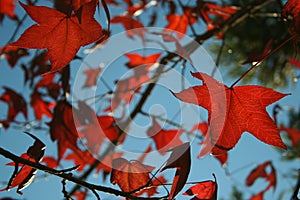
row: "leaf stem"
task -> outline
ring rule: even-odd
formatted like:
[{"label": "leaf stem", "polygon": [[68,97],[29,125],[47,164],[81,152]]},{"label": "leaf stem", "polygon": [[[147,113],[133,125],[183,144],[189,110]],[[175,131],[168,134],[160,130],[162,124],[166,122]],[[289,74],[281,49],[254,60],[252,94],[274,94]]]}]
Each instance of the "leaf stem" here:
[{"label": "leaf stem", "polygon": [[283,42],[278,46],[274,49],[265,55],[263,55],[263,57],[253,65],[245,72],[244,71],[244,75],[243,73],[242,76],[237,79],[230,87],[231,88],[232,88],[239,82],[250,72],[255,68],[261,64],[264,60],[276,52],[282,47],[290,41],[294,39],[295,39],[296,36],[294,35],[292,36]]}]

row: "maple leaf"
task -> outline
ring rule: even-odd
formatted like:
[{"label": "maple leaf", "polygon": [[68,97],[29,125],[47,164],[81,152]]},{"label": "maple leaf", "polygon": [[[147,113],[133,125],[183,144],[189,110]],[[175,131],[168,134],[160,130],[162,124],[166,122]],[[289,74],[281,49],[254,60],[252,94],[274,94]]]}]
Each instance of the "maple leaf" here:
[{"label": "maple leaf", "polygon": [[[151,182],[151,180],[149,176],[150,172],[154,169],[154,167],[142,164],[140,162],[136,161],[127,161],[126,159],[122,158],[118,158],[113,160],[112,165],[113,168],[111,173],[111,177],[110,179],[112,184],[118,184],[122,191],[126,192],[130,192],[141,189],[144,187],[148,186]],[[135,196],[138,194],[134,193],[131,195]]]},{"label": "maple leaf", "polygon": [[5,14],[6,15],[12,19],[16,20],[18,19],[15,13],[14,14],[15,6],[15,0],[1,0],[0,3],[0,24],[3,20]]},{"label": "maple leaf", "polygon": [[152,118],[152,124],[147,131],[147,135],[153,139],[155,143],[156,148],[161,155],[163,155],[171,148],[178,146],[182,144],[182,141],[180,140],[180,136],[183,132],[183,131],[179,129],[178,131],[177,129],[171,130],[164,130],[154,118]]},{"label": "maple leaf", "polygon": [[262,178],[266,178],[267,176],[266,167],[269,166],[270,162],[268,161],[258,166],[250,172],[251,173],[247,176],[246,183],[247,186],[251,186],[254,182],[255,181],[260,177]]},{"label": "maple leaf", "polygon": [[[282,141],[278,128],[266,111],[266,106],[267,106],[288,95],[277,92],[272,89],[259,86],[237,86],[230,88],[214,79],[206,74],[199,72],[191,75],[203,81],[203,85],[191,87],[173,95],[185,102],[198,105],[208,110],[208,122],[209,126],[207,135],[204,142],[205,146],[201,152],[201,156],[205,155],[212,149],[212,154],[221,155],[234,147],[239,140],[242,134],[247,131],[263,142],[275,146],[286,149],[285,145]],[[227,101],[223,101],[225,97]]]},{"label": "maple leaf", "polygon": [[86,79],[83,87],[85,88],[86,87],[96,86],[97,82],[97,79],[100,72],[101,74],[101,68],[97,67],[99,68],[91,68],[84,70],[84,74],[86,75]]},{"label": "maple leaf", "polygon": [[161,171],[163,171],[166,169],[172,168],[176,168],[176,172],[175,177],[174,177],[172,186],[171,191],[168,198],[169,200],[172,199],[181,191],[185,184],[187,180],[190,170],[191,165],[190,144],[189,142],[183,144],[172,149],[172,152],[170,156],[167,161],[166,165],[163,167]]},{"label": "maple leaf", "polygon": [[290,139],[292,143],[293,148],[294,147],[298,147],[300,144],[300,131],[296,129],[284,127],[282,125],[279,129],[282,131],[285,131],[288,135],[288,136]]},{"label": "maple leaf", "polygon": [[[26,49],[22,48],[15,47],[8,45],[7,45],[0,49],[1,54],[4,54],[6,59],[7,60],[10,67],[13,68],[21,57],[24,57],[29,55],[29,54]],[[0,6],[1,8],[1,4]]]},{"label": "maple leaf", "polygon": [[79,165],[79,167],[77,169],[78,172],[80,172],[84,169],[86,165],[92,165],[94,163],[95,159],[91,153],[87,150],[85,151],[79,151],[73,152],[67,155],[64,159],[66,160],[70,160],[74,161],[75,165]]},{"label": "maple leaf", "polygon": [[82,13],[81,24],[75,14],[69,16],[59,11],[43,6],[30,6],[20,3],[30,17],[37,22],[26,30],[17,41],[10,45],[25,48],[42,49],[47,48],[50,61],[52,65],[51,71],[56,71],[67,65],[74,57],[81,46],[84,46],[96,41],[102,36],[102,28],[94,18],[95,6],[96,8],[95,2],[91,2],[82,7]]},{"label": "maple leaf", "polygon": [[79,136],[78,137],[77,130],[75,124],[75,120],[73,114],[73,109],[75,110],[69,103],[64,100],[60,100],[62,101],[58,101],[54,109],[53,117],[51,121],[48,125],[50,126],[50,133],[52,141],[57,141],[58,149],[58,157],[57,161],[59,164],[59,162],[62,158],[67,148],[69,148],[73,150],[74,151],[80,151],[77,146],[77,140]]},{"label": "maple leaf", "polygon": [[25,100],[21,95],[17,93],[13,90],[7,87],[3,87],[5,91],[0,98],[0,101],[3,101],[7,103],[8,105],[8,120],[12,120],[12,122],[20,111],[27,119],[27,104]]},{"label": "maple leaf", "polygon": [[53,108],[55,104],[53,103],[44,101],[41,97],[41,94],[35,90],[33,94],[31,96],[31,100],[30,104],[31,106],[34,110],[34,114],[37,120],[41,120],[43,115],[48,116],[46,117],[52,118],[52,115],[51,108]]},{"label": "maple leaf", "polygon": [[144,28],[143,24],[139,21],[129,16],[115,16],[111,21],[110,20],[111,24],[121,23],[127,31],[126,30],[126,35],[131,38],[135,35],[136,35],[142,39],[143,41],[144,39],[144,31],[146,31],[142,28]]},{"label": "maple leaf", "polygon": [[145,56],[141,55],[137,53],[128,53],[124,55],[129,59],[129,62],[125,65],[129,68],[133,68],[141,66],[151,66],[156,63],[157,63],[157,61],[161,55],[161,53],[149,54],[151,55]]},{"label": "maple leaf", "polygon": [[165,31],[168,32],[171,30],[177,31],[177,36],[179,39],[183,38],[186,33],[188,26],[193,24],[197,21],[197,17],[194,16],[191,9],[189,8],[185,8],[183,15],[171,14],[167,16],[168,24],[165,28]]},{"label": "maple leaf", "polygon": [[127,78],[120,80],[119,79],[116,83],[116,89],[111,100],[111,106],[108,110],[107,108],[106,111],[110,111],[114,110],[120,106],[123,101],[127,106],[130,103],[133,98],[135,93],[139,91],[142,85],[147,82],[150,81],[150,77],[147,75],[148,71],[147,67],[140,67],[135,69],[135,75],[133,75]]},{"label": "maple leaf", "polygon": [[293,18],[293,22],[290,28],[291,31],[293,35],[299,36],[300,32],[300,16],[299,12],[300,8],[300,2],[297,0],[288,0],[284,6],[282,10],[282,15],[286,20],[290,14]]},{"label": "maple leaf", "polygon": [[58,164],[56,159],[50,156],[44,156],[41,162],[41,163],[45,163],[47,167],[48,165],[48,167],[53,169],[55,168],[59,165]]},{"label": "maple leaf", "polygon": [[217,200],[217,191],[218,187],[215,175],[213,173],[213,176],[215,180],[214,181],[208,180],[210,181],[205,181],[198,183],[195,185],[191,187],[185,192],[184,191],[183,195],[194,196],[193,199],[194,200]]}]

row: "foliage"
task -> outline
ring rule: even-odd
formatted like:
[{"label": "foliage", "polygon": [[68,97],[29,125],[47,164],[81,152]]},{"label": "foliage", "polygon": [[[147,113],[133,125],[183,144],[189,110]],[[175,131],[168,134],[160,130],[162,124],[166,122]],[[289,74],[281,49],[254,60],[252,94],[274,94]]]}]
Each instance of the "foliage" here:
[{"label": "foliage", "polygon": [[[4,67],[17,73],[13,84],[4,83],[0,98],[4,116],[0,121],[5,136],[13,139],[17,137],[10,132],[25,130],[25,136],[34,139],[34,144],[26,148],[22,142],[22,153],[19,157],[7,149],[5,143],[1,143],[0,154],[11,162],[2,168],[15,167],[2,192],[16,186],[18,194],[26,194],[27,190],[20,191],[37,181],[36,172],[42,172],[61,179],[62,186],[61,195],[66,199],[74,198],[81,200],[113,195],[128,199],[205,199],[216,200],[224,186],[216,173],[212,172],[214,180],[206,180],[190,175],[195,172],[203,173],[198,167],[199,159],[211,154],[222,164],[216,166],[229,176],[233,176],[230,163],[231,150],[240,151],[240,141],[246,131],[265,145],[273,146],[281,160],[292,163],[299,159],[300,133],[297,90],[293,91],[289,86],[297,87],[300,62],[296,57],[300,31],[300,4],[298,0],[279,1],[245,1],[235,0],[221,1],[117,0],[55,0],[51,1],[29,0],[17,3],[13,0],[0,0],[0,15],[1,29],[9,32],[9,36],[2,39],[0,53]],[[244,179],[243,186],[233,184],[231,199],[265,199],[270,191],[284,190],[277,185],[281,180],[276,161],[267,159],[261,163],[257,163]],[[203,46],[211,49],[216,65],[209,70],[201,71],[195,66],[193,54]],[[101,54],[99,63],[89,63],[87,55],[105,48],[109,41],[117,41],[110,53],[119,58],[108,60],[112,67],[107,67]],[[159,90],[159,81],[169,76],[175,71],[182,77],[168,81],[179,83],[181,90]],[[184,114],[181,105],[206,112],[205,117],[199,115],[187,125],[178,117]],[[162,109],[171,110],[171,115],[154,114],[147,110],[150,104],[157,101],[168,104]],[[293,176],[293,185],[286,196],[293,199],[298,199],[300,176]],[[137,41],[143,43],[143,48],[117,53],[121,46],[129,46]],[[116,36],[120,30],[126,30],[127,43],[118,43]],[[296,99],[292,109],[287,110],[284,101],[289,98]],[[149,122],[145,129],[135,129],[136,121]],[[224,79],[229,85],[221,83],[216,74],[223,71],[227,73]],[[146,48],[154,40],[161,48]],[[103,179],[92,182],[92,177],[99,174]],[[283,173],[295,172],[298,166],[294,166]],[[191,86],[186,86],[185,81],[197,81]],[[240,187],[252,191],[245,194],[241,192]],[[16,86],[24,79],[24,89]],[[186,44],[187,35],[194,41]],[[85,95],[91,88],[94,96]],[[79,98],[78,92],[83,92],[84,99]],[[75,88],[78,81],[83,81],[79,88]],[[35,22],[28,26],[29,17]],[[152,29],[152,25],[162,29]],[[266,185],[258,184],[262,180]],[[193,152],[199,152],[197,157]]]}]

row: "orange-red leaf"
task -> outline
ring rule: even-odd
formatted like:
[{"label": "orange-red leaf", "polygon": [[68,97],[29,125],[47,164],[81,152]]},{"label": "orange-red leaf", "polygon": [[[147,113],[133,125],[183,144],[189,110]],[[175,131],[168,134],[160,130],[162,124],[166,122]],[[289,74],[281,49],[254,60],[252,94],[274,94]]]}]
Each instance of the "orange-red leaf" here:
[{"label": "orange-red leaf", "polygon": [[12,19],[17,19],[17,17],[14,12],[15,8],[15,0],[1,0],[0,3],[0,22],[4,21],[3,20],[5,14],[6,15]]},{"label": "orange-red leaf", "polygon": [[[111,174],[111,183],[116,184],[118,184],[122,191],[126,192],[130,192],[139,189],[141,189],[151,183],[151,180],[149,176],[150,172],[154,169],[153,167],[142,164],[140,162],[136,161],[127,161],[126,159],[122,158],[118,158],[114,160],[113,160],[112,164],[113,168]],[[135,193],[131,195],[138,195]]]},{"label": "orange-red leaf", "polygon": [[209,114],[208,121],[209,126],[207,135],[204,142],[205,146],[200,155],[206,155],[211,149],[213,154],[220,155],[233,148],[239,140],[242,134],[247,131],[263,142],[275,146],[286,149],[285,145],[282,141],[278,128],[266,111],[267,106],[288,95],[277,92],[272,89],[259,86],[237,86],[230,88],[214,79],[206,74],[200,72],[198,73],[192,73],[193,76],[203,81],[203,85],[191,87],[173,95],[185,102],[198,105],[207,109]]},{"label": "orange-red leaf", "polygon": [[156,63],[158,59],[161,55],[161,53],[157,53],[146,56],[141,55],[137,53],[128,53],[124,55],[129,59],[129,62],[125,65],[129,68],[133,68],[141,66],[150,66]]},{"label": "orange-red leaf", "polygon": [[177,32],[177,36],[179,39],[183,38],[184,34],[186,34],[186,33],[188,26],[194,24],[197,20],[197,19],[193,14],[191,9],[189,8],[187,8],[183,11],[185,12],[181,15],[175,14],[171,14],[167,16],[168,23],[169,24],[165,27],[167,32],[169,28],[170,29],[179,32],[178,34]]},{"label": "orange-red leaf", "polygon": [[174,198],[182,189],[186,183],[190,170],[191,165],[190,144],[189,142],[183,144],[172,149],[172,153],[168,159],[166,164],[162,171],[166,169],[172,168],[176,168],[176,172],[175,177],[174,177],[172,186],[171,191],[168,198],[169,200]]},{"label": "orange-red leaf", "polygon": [[52,115],[51,108],[53,108],[55,104],[50,102],[44,101],[42,98],[40,93],[35,90],[33,94],[31,96],[31,100],[30,104],[31,106],[34,110],[34,114],[37,120],[41,120],[43,115],[48,116],[46,117],[52,118]]},{"label": "orange-red leaf", "polygon": [[164,130],[154,118],[152,120],[152,124],[147,131],[147,135],[153,139],[155,143],[156,148],[160,154],[164,155],[169,149],[180,145],[182,144],[182,140],[181,142],[180,137],[183,132],[182,130],[176,130],[178,129],[170,130]]},{"label": "orange-red leaf", "polygon": [[218,187],[215,175],[213,174],[215,180],[213,181],[204,181],[197,184],[189,188],[183,195],[194,196],[193,199],[194,200],[217,200],[217,189]]},{"label": "orange-red leaf", "polygon": [[56,71],[67,65],[74,57],[81,46],[84,46],[96,41],[102,36],[102,28],[94,18],[95,6],[96,8],[95,2],[91,2],[82,7],[82,15],[81,22],[79,22],[77,17],[74,13],[70,17],[63,13],[53,9],[43,6],[30,6],[20,3],[30,17],[37,22],[26,30],[17,41],[10,45],[26,48],[41,49],[48,48],[48,55],[52,65],[51,71]]}]

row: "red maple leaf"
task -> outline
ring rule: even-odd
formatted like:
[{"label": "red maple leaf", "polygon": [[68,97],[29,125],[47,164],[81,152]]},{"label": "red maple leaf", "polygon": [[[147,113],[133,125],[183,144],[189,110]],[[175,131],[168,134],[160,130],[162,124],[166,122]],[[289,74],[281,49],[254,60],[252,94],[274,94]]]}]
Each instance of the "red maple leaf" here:
[{"label": "red maple leaf", "polygon": [[43,100],[40,93],[39,92],[35,90],[31,96],[31,100],[30,104],[31,106],[34,110],[34,114],[37,120],[41,120],[43,115],[48,116],[46,117],[52,118],[52,114],[51,110],[55,105],[55,103],[48,102]]},{"label": "red maple leaf", "polygon": [[169,200],[174,198],[182,189],[185,185],[190,171],[191,163],[190,146],[190,142],[189,144],[188,142],[183,144],[172,149],[172,153],[168,159],[166,164],[162,171],[166,169],[172,168],[176,168],[176,172],[175,177],[174,177],[172,186],[171,191],[168,198]]},{"label": "red maple leaf", "polygon": [[18,19],[14,12],[15,8],[15,0],[1,0],[0,3],[0,24],[3,20],[5,14],[6,15],[12,19],[16,20]]},{"label": "red maple leaf", "polygon": [[251,186],[257,179],[261,177],[261,178],[265,178],[267,177],[266,166],[267,168],[270,164],[270,162],[268,161],[258,166],[250,172],[251,173],[247,176],[246,183],[247,186]]},{"label": "red maple leaf", "polygon": [[13,121],[19,112],[21,112],[27,119],[27,104],[25,100],[21,95],[17,93],[13,90],[7,87],[2,87],[6,90],[5,91],[0,98],[0,101],[3,101],[7,103],[8,105],[8,112],[7,119]]},{"label": "red maple leaf", "polygon": [[97,67],[99,68],[91,68],[84,70],[84,74],[86,75],[86,79],[83,87],[85,88],[86,87],[96,86],[97,82],[97,79],[100,72],[101,74],[101,68]]},{"label": "red maple leaf", "polygon": [[152,124],[147,131],[147,135],[153,139],[155,143],[156,148],[160,154],[164,155],[169,149],[180,145],[182,144],[182,141],[180,139],[180,137],[183,132],[182,130],[176,130],[178,129],[170,130],[164,130],[154,118],[152,118]]},{"label": "red maple leaf", "polygon": [[208,180],[210,181],[205,181],[198,183],[195,185],[191,187],[185,192],[184,191],[183,195],[194,196],[193,199],[194,200],[217,200],[217,189],[218,187],[215,175],[213,174],[215,180],[214,181]]},{"label": "red maple leaf", "polygon": [[293,35],[299,36],[300,32],[300,17],[299,13],[300,7],[300,2],[297,0],[288,0],[284,7],[283,6],[282,13],[283,17],[287,19],[290,14],[293,18],[293,22],[290,28],[291,31]]},{"label": "red maple leaf", "polygon": [[285,145],[282,141],[278,128],[266,111],[266,106],[271,104],[288,95],[286,94],[282,94],[271,89],[258,86],[237,86],[230,88],[214,79],[206,74],[200,72],[198,73],[192,73],[193,76],[203,81],[203,85],[191,87],[173,95],[185,102],[201,106],[208,110],[208,122],[209,126],[206,138],[204,142],[205,146],[201,153],[201,156],[206,155],[211,149],[213,154],[220,155],[233,148],[239,140],[242,134],[247,131],[263,142],[275,146],[286,149]]},{"label": "red maple leaf", "polygon": [[111,23],[112,24],[121,23],[127,31],[126,30],[126,35],[131,38],[135,35],[136,35],[142,39],[144,40],[144,26],[141,22],[136,19],[135,19],[130,16],[116,16],[110,21]]},{"label": "red maple leaf", "polygon": [[[206,134],[207,136],[208,124],[205,122],[202,122],[195,124],[192,129],[191,132],[197,131],[197,130],[201,132],[205,138]],[[212,155],[222,164],[220,165],[225,166],[226,162],[227,162],[228,156],[227,151],[226,153],[219,155]],[[196,157],[199,158],[201,157],[201,153]],[[204,144],[202,143],[204,142],[200,142],[200,145]]]},{"label": "red maple leaf", "polygon": [[[16,47],[8,45],[7,45],[0,49],[1,54],[4,54],[6,59],[7,60],[10,67],[13,68],[20,58],[23,57],[28,56],[29,54],[26,49]],[[0,7],[1,9],[1,4]]]},{"label": "red maple leaf", "polygon": [[[271,161],[267,161],[259,165],[254,169],[250,172],[246,180],[246,184],[247,186],[251,186],[258,178],[264,178],[268,183],[267,187],[259,193],[257,195],[253,196],[254,200],[255,198],[260,199],[262,196],[263,198],[264,193],[273,187],[275,191],[277,181],[276,174],[276,170],[273,165]],[[268,171],[267,168],[270,167],[270,172],[266,172]]]},{"label": "red maple leaf", "polygon": [[181,15],[175,14],[171,14],[167,16],[168,24],[165,28],[166,28],[165,31],[168,32],[171,30],[177,31],[177,36],[179,39],[183,38],[186,33],[188,26],[192,25],[193,24],[197,21],[197,17],[193,15],[192,10],[189,8],[185,8],[184,13]]},{"label": "red maple leaf", "polygon": [[[111,179],[110,179],[112,184],[118,184],[122,191],[126,192],[130,192],[141,189],[151,184],[151,180],[149,176],[150,173],[154,168],[150,166],[139,163],[141,162],[135,161],[127,161],[126,159],[122,158],[118,158],[113,160],[112,165],[113,168],[111,174]],[[136,196],[137,194],[138,193],[134,193],[131,195]]]},{"label": "red maple leaf", "polygon": [[57,158],[58,163],[62,158],[67,148],[69,148],[73,150],[74,151],[80,151],[77,146],[77,141],[78,137],[77,130],[75,125],[75,121],[73,113],[74,110],[70,104],[64,100],[60,100],[62,101],[57,102],[56,106],[55,106],[52,120],[49,124],[50,128],[50,133],[52,141],[57,141],[58,149],[58,160]]},{"label": "red maple leaf", "polygon": [[86,198],[88,195],[88,190],[86,189],[83,191],[78,191],[73,194],[73,196],[75,196],[77,200],[84,200],[88,198]]},{"label": "red maple leaf", "polygon": [[285,131],[288,135],[288,136],[290,139],[292,143],[292,146],[295,147],[299,147],[300,143],[300,131],[296,129],[284,127],[282,125],[280,128],[281,131]]},{"label": "red maple leaf", "polygon": [[32,19],[38,23],[33,25],[25,31],[17,41],[10,45],[14,46],[26,48],[41,49],[48,48],[48,55],[52,65],[51,71],[56,71],[67,65],[74,57],[81,46],[84,46],[96,41],[102,36],[102,28],[93,17],[96,5],[95,2],[91,2],[82,7],[82,13],[81,24],[78,20],[77,16],[74,13],[70,16],[56,10],[43,6],[30,6],[20,3],[21,5]]},{"label": "red maple leaf", "polygon": [[79,165],[79,167],[77,169],[78,172],[82,171],[85,167],[87,165],[91,165],[93,164],[95,160],[93,156],[90,152],[91,151],[85,150],[87,151],[78,151],[70,153],[63,159],[67,160],[71,160],[74,161],[75,165]]},{"label": "red maple leaf", "polygon": [[157,61],[161,55],[161,53],[149,54],[151,55],[145,56],[141,55],[137,53],[128,53],[124,55],[129,59],[129,62],[125,65],[129,68],[133,68],[141,66],[151,66],[156,63],[157,63]]}]

